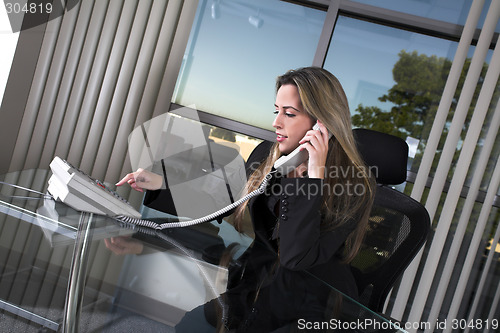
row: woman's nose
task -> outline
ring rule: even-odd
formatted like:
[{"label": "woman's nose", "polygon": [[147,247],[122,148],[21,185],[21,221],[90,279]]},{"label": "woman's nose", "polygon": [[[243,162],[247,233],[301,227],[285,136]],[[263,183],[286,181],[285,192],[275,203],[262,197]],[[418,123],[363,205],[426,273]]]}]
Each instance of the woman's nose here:
[{"label": "woman's nose", "polygon": [[280,113],[278,113],[275,118],[272,125],[273,127],[279,129],[277,128],[282,128],[282,125]]}]

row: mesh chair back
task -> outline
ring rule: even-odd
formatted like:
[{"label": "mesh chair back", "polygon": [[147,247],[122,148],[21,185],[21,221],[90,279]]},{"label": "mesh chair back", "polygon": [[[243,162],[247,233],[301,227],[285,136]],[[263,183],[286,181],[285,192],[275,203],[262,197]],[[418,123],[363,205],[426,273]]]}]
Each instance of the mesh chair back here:
[{"label": "mesh chair back", "polygon": [[424,206],[408,196],[387,186],[388,184],[395,185],[403,183],[406,179],[408,152],[408,146],[404,140],[388,134],[366,129],[353,129],[358,148],[366,163],[371,169],[375,167],[377,184],[375,198],[366,235],[360,251],[351,264],[360,295],[360,301],[374,311],[382,312],[385,300],[390,290],[418,252],[425,242],[430,228],[430,218]]},{"label": "mesh chair back", "polygon": [[385,300],[390,290],[418,252],[425,242],[430,226],[429,216],[425,208],[418,202],[398,191],[386,186],[378,186],[376,191],[375,200],[369,222],[367,233],[361,249],[356,258],[351,263],[360,294],[360,302],[373,310],[382,312]]}]

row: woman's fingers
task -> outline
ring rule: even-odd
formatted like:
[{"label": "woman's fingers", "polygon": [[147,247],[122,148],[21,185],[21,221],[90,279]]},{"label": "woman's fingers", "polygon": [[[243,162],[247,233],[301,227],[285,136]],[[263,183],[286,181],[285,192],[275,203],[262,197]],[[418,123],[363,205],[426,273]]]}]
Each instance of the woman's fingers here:
[{"label": "woman's fingers", "polygon": [[130,173],[128,174],[118,182],[114,185],[119,186],[120,186],[126,183],[129,183],[130,180],[134,178],[133,173]]},{"label": "woman's fingers", "polygon": [[311,178],[324,178],[325,169],[327,156],[328,152],[328,142],[329,138],[328,131],[325,126],[318,121],[319,127],[320,125],[320,130],[312,130],[308,131],[304,137],[299,143],[307,150],[309,154],[308,169],[308,173]]},{"label": "woman's fingers", "polygon": [[135,172],[127,174],[127,175],[115,185],[119,186],[128,183],[133,189],[138,191],[143,192],[144,189],[149,190],[156,190],[161,188],[163,181],[163,177],[161,176],[143,169],[139,169]]},{"label": "woman's fingers", "polygon": [[328,142],[330,138],[329,132],[325,125],[321,122],[318,120],[317,122],[320,128],[322,138],[324,143],[328,146]]},{"label": "woman's fingers", "polygon": [[135,190],[142,192],[143,192],[143,188],[140,183],[144,178],[144,177],[140,175],[145,171],[142,169],[138,169],[138,171],[131,173],[128,174],[117,183],[114,185],[119,186],[121,186],[127,183]]},{"label": "woman's fingers", "polygon": [[316,150],[320,151],[324,151],[328,149],[328,135],[325,135],[321,132],[316,130],[309,130],[304,137],[299,143],[300,144],[307,148],[307,146],[303,144],[308,143]]}]

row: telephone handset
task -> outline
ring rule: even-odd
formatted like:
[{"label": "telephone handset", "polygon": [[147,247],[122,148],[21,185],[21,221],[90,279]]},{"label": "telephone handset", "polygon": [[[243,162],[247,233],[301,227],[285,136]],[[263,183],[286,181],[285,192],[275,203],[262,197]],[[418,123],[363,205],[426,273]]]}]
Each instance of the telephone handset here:
[{"label": "telephone handset", "polygon": [[[289,154],[285,156],[280,157],[274,164],[274,168],[276,169],[277,173],[281,175],[285,175],[292,171],[301,164],[307,160],[308,156],[308,151],[305,149],[301,149],[300,145],[293,151]],[[320,126],[316,123],[312,129],[315,130],[320,130]],[[328,132],[330,139],[332,134]]]}]

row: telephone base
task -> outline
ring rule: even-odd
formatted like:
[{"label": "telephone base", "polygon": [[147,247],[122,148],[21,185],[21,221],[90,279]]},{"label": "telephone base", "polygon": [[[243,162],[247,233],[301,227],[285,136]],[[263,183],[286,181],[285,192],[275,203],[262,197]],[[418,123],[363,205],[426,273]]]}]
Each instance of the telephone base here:
[{"label": "telephone base", "polygon": [[126,200],[101,182],[92,178],[66,161],[56,156],[50,164],[50,167],[53,174],[49,180],[48,192],[56,199],[79,211],[111,216],[123,215],[136,218],[140,218],[141,214]]}]

